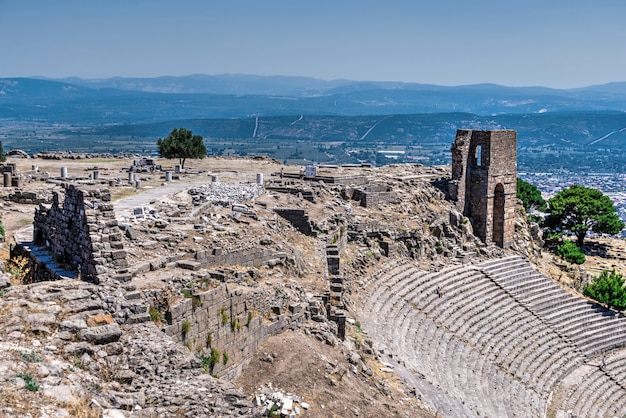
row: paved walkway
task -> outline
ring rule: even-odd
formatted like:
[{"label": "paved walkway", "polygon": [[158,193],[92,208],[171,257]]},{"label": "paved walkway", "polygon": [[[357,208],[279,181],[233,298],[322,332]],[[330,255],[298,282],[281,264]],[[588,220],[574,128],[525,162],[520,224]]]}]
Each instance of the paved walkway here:
[{"label": "paved walkway", "polygon": [[120,200],[113,202],[116,217],[119,218],[125,215],[130,215],[134,207],[149,206],[150,202],[162,200],[167,196],[170,196],[195,186],[211,182],[211,178],[206,176],[199,175],[195,178],[169,182],[163,185],[143,189],[138,193]]}]

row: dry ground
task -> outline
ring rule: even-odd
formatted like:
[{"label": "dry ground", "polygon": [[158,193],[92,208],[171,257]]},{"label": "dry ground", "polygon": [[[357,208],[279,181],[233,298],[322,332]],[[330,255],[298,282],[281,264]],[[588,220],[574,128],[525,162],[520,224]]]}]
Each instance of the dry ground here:
[{"label": "dry ground", "polygon": [[[422,405],[413,396],[406,392],[406,388],[393,374],[380,372],[381,365],[371,359],[366,362],[374,373],[371,377],[361,373],[353,373],[345,355],[346,349],[342,347],[333,348],[304,333],[289,331],[270,338],[260,346],[258,351],[242,374],[234,383],[249,394],[260,393],[263,387],[271,387],[284,393],[289,392],[303,397],[303,401],[309,403],[312,407],[302,416],[311,417],[405,417],[426,418],[435,417],[434,413],[424,410]],[[261,360],[272,354],[275,358],[272,363]]]}]

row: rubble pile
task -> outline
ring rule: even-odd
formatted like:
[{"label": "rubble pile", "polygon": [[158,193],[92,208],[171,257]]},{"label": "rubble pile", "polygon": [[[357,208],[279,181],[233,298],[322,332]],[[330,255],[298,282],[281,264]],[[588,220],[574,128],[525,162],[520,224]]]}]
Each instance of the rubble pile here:
[{"label": "rubble pile", "polygon": [[305,411],[309,409],[310,405],[304,401],[302,397],[298,395],[280,390],[273,390],[272,383],[268,383],[268,385],[264,386],[259,389],[259,394],[255,396],[255,401],[257,406],[261,411],[264,416],[276,416],[292,418],[301,415]]},{"label": "rubble pile", "polygon": [[194,205],[206,203],[210,203],[221,206],[228,207],[235,203],[238,203],[250,201],[264,192],[264,186],[257,184],[230,184],[214,182],[189,189],[188,193],[192,196]]}]

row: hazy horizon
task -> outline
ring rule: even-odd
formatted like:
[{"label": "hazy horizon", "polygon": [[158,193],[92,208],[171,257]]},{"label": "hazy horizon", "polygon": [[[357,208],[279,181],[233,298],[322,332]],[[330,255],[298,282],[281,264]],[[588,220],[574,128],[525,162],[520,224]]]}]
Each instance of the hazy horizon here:
[{"label": "hazy horizon", "polygon": [[93,78],[178,76],[192,74],[244,74],[298,76],[317,78],[322,80],[391,81],[452,86],[487,83],[509,86],[541,86],[555,88],[572,88],[621,81],[626,73],[626,27],[623,23],[626,3],[616,0],[600,0],[592,3],[581,0],[530,1],[507,3],[494,0],[429,2],[356,0],[311,2],[234,0],[229,2],[188,1],[177,3],[161,0],[128,2],[117,0],[104,2],[25,0],[0,0],[0,57],[0,77]]}]

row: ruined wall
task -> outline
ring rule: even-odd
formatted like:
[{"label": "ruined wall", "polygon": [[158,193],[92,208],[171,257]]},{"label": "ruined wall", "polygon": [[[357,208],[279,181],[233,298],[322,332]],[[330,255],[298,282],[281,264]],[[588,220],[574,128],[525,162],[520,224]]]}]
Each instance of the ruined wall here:
[{"label": "ruined wall", "polygon": [[[220,350],[219,362],[214,365],[212,372],[222,377],[233,378],[239,375],[257,349],[258,345],[271,335],[275,335],[288,329],[297,327],[299,323],[305,319],[305,306],[296,303],[289,306],[288,314],[280,311],[268,319],[261,318],[253,311],[252,306],[240,288],[228,289],[234,285],[223,284],[210,290],[194,292],[192,298],[186,298],[173,305],[166,314],[167,325],[164,330],[172,339],[185,345],[193,352],[202,356],[209,357],[212,349]],[[224,364],[224,353],[227,353],[228,361]]]},{"label": "ruined wall", "polygon": [[47,248],[56,262],[78,272],[82,279],[92,280],[97,283],[112,275],[119,279],[130,279],[125,275],[116,273],[128,267],[123,242],[123,236],[115,217],[109,191],[96,189],[80,189],[73,185],[68,185],[65,190],[65,194],[62,204],[58,193],[54,193],[52,205],[41,204],[34,214],[34,244]]},{"label": "ruined wall", "polygon": [[516,198],[516,131],[486,131],[458,130],[456,137],[451,149],[452,157],[452,173],[449,185],[449,193],[451,200],[455,201],[458,209],[470,219],[475,233],[482,241],[489,244],[493,243],[501,247],[508,247],[513,239]]},{"label": "ruined wall", "polygon": [[317,234],[312,223],[309,218],[308,215],[304,209],[294,208],[275,208],[274,210],[277,214],[285,219],[291,223],[297,230],[306,235],[315,237]]}]

